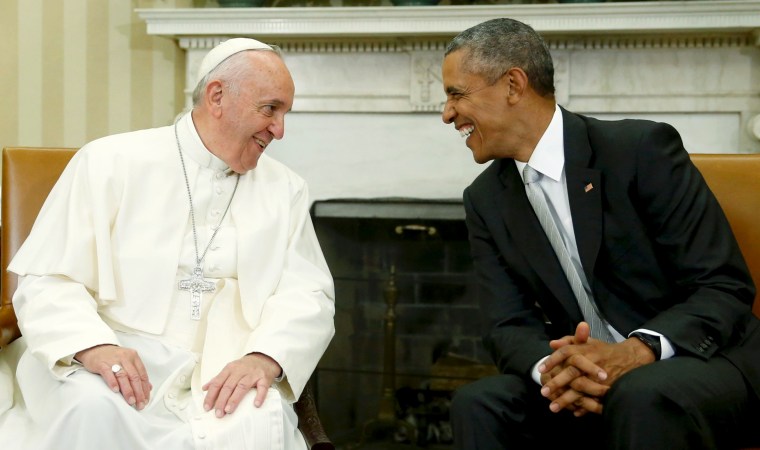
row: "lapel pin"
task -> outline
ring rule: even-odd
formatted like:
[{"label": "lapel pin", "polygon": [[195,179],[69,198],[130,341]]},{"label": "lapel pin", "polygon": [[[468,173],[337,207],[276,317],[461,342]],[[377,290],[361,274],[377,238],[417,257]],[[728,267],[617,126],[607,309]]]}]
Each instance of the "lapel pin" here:
[{"label": "lapel pin", "polygon": [[593,189],[593,184],[591,183],[589,183],[585,186],[584,191],[585,192],[587,193]]}]

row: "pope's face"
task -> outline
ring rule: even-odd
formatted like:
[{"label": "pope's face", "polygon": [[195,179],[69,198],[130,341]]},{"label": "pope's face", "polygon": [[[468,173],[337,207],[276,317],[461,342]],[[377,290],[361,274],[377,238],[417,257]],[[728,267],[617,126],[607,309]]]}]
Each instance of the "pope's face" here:
[{"label": "pope's face", "polygon": [[452,123],[466,141],[466,145],[471,149],[475,162],[484,163],[495,158],[504,157],[504,149],[509,141],[511,117],[508,101],[509,85],[506,76],[502,76],[496,83],[490,84],[481,76],[465,70],[463,62],[464,50],[457,50],[445,57],[442,68],[442,79],[447,98],[442,117],[443,121],[448,124]]},{"label": "pope's face", "polygon": [[273,139],[281,139],[284,135],[284,125],[285,115],[292,107],[295,87],[290,74],[281,58],[273,52],[247,52],[252,61],[251,76],[243,77],[239,82],[236,90],[228,91],[223,98],[225,108],[221,123],[222,139],[221,152],[218,156],[229,165],[231,169],[238,173],[244,173],[256,167],[260,156]]}]

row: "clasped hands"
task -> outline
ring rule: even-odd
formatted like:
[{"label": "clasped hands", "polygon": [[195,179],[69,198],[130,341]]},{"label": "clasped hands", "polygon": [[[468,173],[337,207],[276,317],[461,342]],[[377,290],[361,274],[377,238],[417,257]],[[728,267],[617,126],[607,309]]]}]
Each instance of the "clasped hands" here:
[{"label": "clasped hands", "polygon": [[[261,353],[251,353],[227,364],[220,373],[201,388],[207,392],[204,402],[205,411],[215,409],[215,415],[220,418],[234,412],[247,393],[253,388],[258,389],[253,404],[259,408],[265,400],[269,388],[282,371],[278,363],[270,357]],[[152,387],[146,370],[138,354],[135,350],[114,345],[99,345],[79,352],[74,357],[90,372],[100,375],[112,391],[116,393],[120,392],[127,403],[141,411],[149,400]],[[116,362],[122,369],[113,373],[112,367]]]},{"label": "clasped hands", "polygon": [[630,338],[618,343],[608,343],[590,337],[590,328],[586,322],[581,322],[577,327],[574,335],[551,341],[550,346],[554,351],[538,368],[542,385],[541,394],[550,400],[550,410],[556,413],[565,409],[572,411],[577,418],[588,413],[602,414],[603,409],[603,398],[612,385],[623,375],[631,370],[654,361],[654,356],[650,349],[636,338]]}]

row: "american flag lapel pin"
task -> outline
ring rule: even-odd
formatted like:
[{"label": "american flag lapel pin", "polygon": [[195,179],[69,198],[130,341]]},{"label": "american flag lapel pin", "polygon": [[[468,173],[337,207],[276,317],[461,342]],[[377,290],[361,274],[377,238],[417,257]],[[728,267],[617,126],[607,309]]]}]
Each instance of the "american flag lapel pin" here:
[{"label": "american flag lapel pin", "polygon": [[584,192],[588,193],[590,191],[594,188],[592,183],[589,183],[585,186],[584,191]]}]

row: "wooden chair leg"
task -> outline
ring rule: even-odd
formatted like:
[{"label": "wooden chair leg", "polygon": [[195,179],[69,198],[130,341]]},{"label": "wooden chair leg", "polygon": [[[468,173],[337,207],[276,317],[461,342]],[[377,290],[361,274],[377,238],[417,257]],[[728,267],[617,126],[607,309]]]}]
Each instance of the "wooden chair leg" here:
[{"label": "wooden chair leg", "polygon": [[319,418],[313,390],[313,377],[307,384],[299,399],[294,405],[294,409],[297,415],[299,423],[298,427],[302,434],[310,450],[334,450],[335,447],[326,434]]}]

